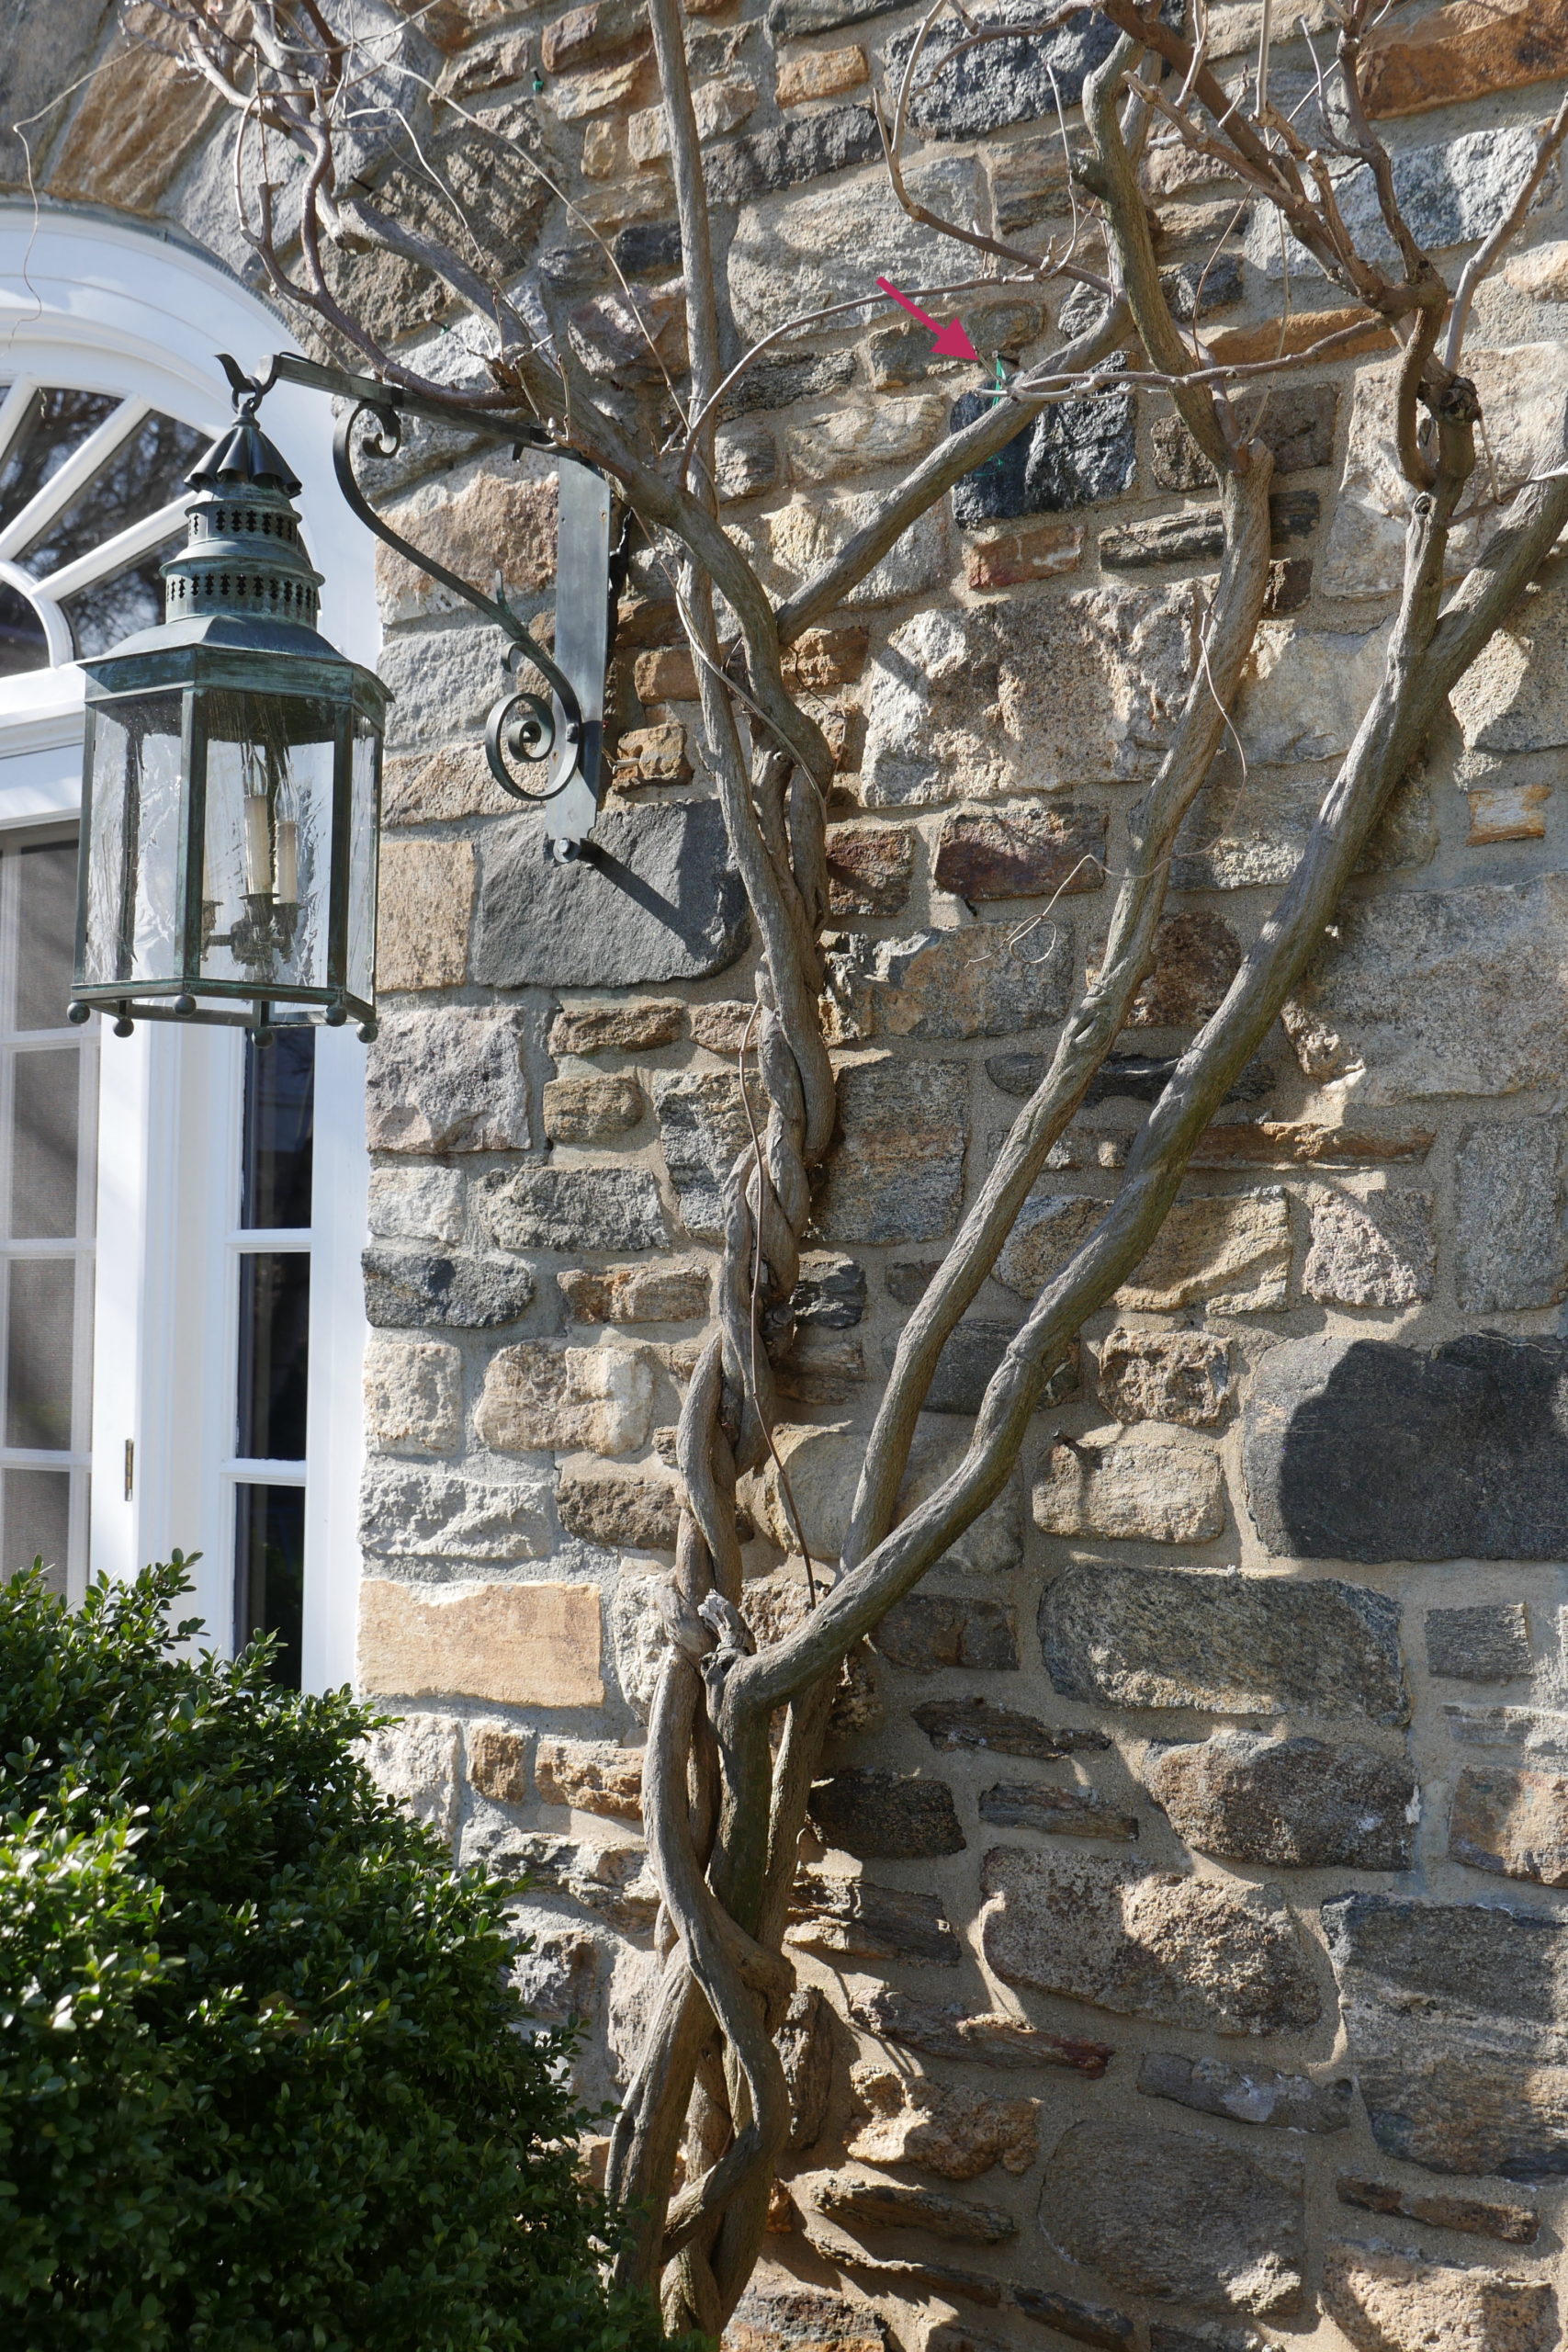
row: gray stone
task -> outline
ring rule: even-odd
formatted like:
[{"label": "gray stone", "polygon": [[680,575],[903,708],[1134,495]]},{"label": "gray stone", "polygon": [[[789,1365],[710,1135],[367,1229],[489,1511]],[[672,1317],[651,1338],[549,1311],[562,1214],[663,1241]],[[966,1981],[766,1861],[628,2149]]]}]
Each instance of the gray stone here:
[{"label": "gray stone", "polygon": [[1096,2080],[1102,2075],[1115,2052],[1104,2043],[1055,2034],[1016,2018],[998,2013],[969,2014],[959,2002],[934,2003],[882,1984],[864,1994],[851,1994],[851,2018],[872,2034],[929,2055],[970,2060],[1010,2069],[1021,2064],[1042,2064],[1068,2069]]},{"label": "gray stone", "polygon": [[[1416,242],[1432,252],[1484,238],[1506,218],[1534,164],[1536,133],[1526,124],[1474,130],[1445,141],[1404,150],[1393,158],[1393,190],[1405,221]],[[1374,259],[1393,260],[1395,249],[1382,221],[1375,185],[1370,170],[1358,164],[1337,175],[1338,201],[1348,227],[1359,250]],[[1272,278],[1322,276],[1319,265],[1293,240],[1283,243],[1272,207],[1258,206],[1244,240],[1248,260]]]},{"label": "gray stone", "polygon": [[841,1064],[838,1079],[840,1144],[829,1161],[827,1177],[815,1211],[816,1229],[829,1242],[842,1244],[934,1240],[945,1237],[956,1224],[962,1195],[969,1074],[965,1064],[936,1061],[905,1062],[876,1055]]},{"label": "gray stone", "polygon": [[910,1960],[956,1966],[963,1951],[936,1896],[920,1891],[884,1888],[861,1878],[848,1878],[809,1869],[797,1874],[791,1895],[787,1943],[826,1955],[884,1960]]},{"label": "gray stone", "polygon": [[1129,2291],[1217,2312],[1272,2317],[1299,2310],[1304,2283],[1304,2182],[1301,2158],[1280,2150],[1260,2157],[1208,2136],[1151,2131],[1137,2124],[1089,2121],[1068,2127],[1048,2164],[1041,2197],[1040,2227],[1055,2251]]},{"label": "gray stone", "polygon": [[905,1671],[928,1672],[953,1667],[993,1671],[1017,1670],[1018,1657],[1014,1611],[997,1602],[959,1596],[919,1591],[891,1605],[871,1637],[874,1646],[890,1664]]},{"label": "gray stone", "polygon": [[360,1490],[359,1542],[367,1551],[389,1557],[443,1557],[505,1562],[548,1557],[553,1548],[550,1530],[553,1479],[547,1474],[529,1474],[507,1482],[409,1465],[400,1462],[371,1460],[365,1467]]},{"label": "gray stone", "polygon": [[[652,1085],[664,1159],[677,1193],[681,1218],[690,1234],[701,1239],[717,1240],[723,1230],[723,1182],[751,1135],[739,1077],[732,1072],[709,1070],[655,1075]],[[766,1097],[754,1081],[752,1111],[758,1135],[766,1124]]]},{"label": "gray stone", "polygon": [[531,1951],[516,1955],[510,1971],[510,1981],[524,2003],[531,2021],[547,2026],[563,2025],[571,2019],[591,2020],[597,2007],[598,1973],[601,1947],[593,1937],[580,1930],[536,1930]]},{"label": "gray stone", "polygon": [[379,1792],[400,1801],[415,1817],[431,1826],[450,1847],[458,1823],[460,1731],[458,1720],[449,1714],[410,1713],[366,1733],[359,1751]]},{"label": "gray stone", "polygon": [[1497,1766],[1468,1767],[1461,1773],[1454,1793],[1449,1826],[1449,1858],[1472,1868],[1558,1888],[1568,1885],[1568,1779],[1559,1772]]},{"label": "gray stone", "polygon": [[1318,1337],[1283,1342],[1262,1359],[1244,1416],[1244,1464],[1248,1499],[1264,1543],[1275,1556],[1371,1562],[1450,1559],[1560,1560],[1568,1555],[1568,1340],[1472,1333],[1425,1351],[1371,1340]]},{"label": "gray stone", "polygon": [[[1274,455],[1276,478],[1291,472],[1326,467],[1332,462],[1337,395],[1332,384],[1270,390],[1265,394],[1254,393],[1236,401],[1238,418],[1245,432],[1261,438]],[[1179,416],[1173,414],[1156,419],[1152,435],[1154,481],[1159,489],[1187,492],[1213,486],[1215,475]]]},{"label": "gray stone", "polygon": [[533,1142],[524,1059],[529,1016],[518,1007],[486,1009],[464,1006],[384,1014],[367,1062],[367,1141],[370,1149],[427,1153],[508,1150],[526,1148]]},{"label": "gray stone", "polygon": [[[1359,1107],[1459,1094],[1487,1096],[1558,1084],[1568,1008],[1568,875],[1544,875],[1520,883],[1469,886],[1440,892],[1388,891],[1350,902],[1339,915],[1339,938],[1318,961],[1284,1017],[1304,1072],[1319,1083],[1353,1075]],[[1521,971],[1531,975],[1528,989],[1517,985]]]},{"label": "gray stone", "polygon": [[1282,2074],[1266,2066],[1244,2069],[1214,2058],[1194,2058],[1173,2052],[1148,2052],[1142,2061],[1136,2087],[1145,2096],[1164,2098],[1201,2112],[1228,2117],[1235,2120],[1314,2133],[1335,2133],[1348,2129],[1351,2121],[1353,2084],[1346,2078],[1321,2084],[1303,2075]]},{"label": "gray stone", "polygon": [[1483,1312],[1534,1308],[1557,1304],[1568,1294],[1568,1233],[1562,1121],[1543,1116],[1498,1125],[1471,1125],[1462,1130],[1456,1158],[1457,1189],[1456,1283],[1461,1308]]},{"label": "gray stone", "polygon": [[456,735],[480,729],[501,690],[506,641],[498,629],[478,624],[413,631],[393,630],[384,639],[376,667],[392,695],[388,740],[396,747],[447,742]]},{"label": "gray stone", "polygon": [[1013,946],[1014,925],[978,922],[960,929],[925,931],[905,938],[852,939],[829,958],[829,986],[845,1005],[857,1036],[947,1040],[974,1036],[1010,1036],[1054,1023],[1066,1012],[1071,987],[1071,949],[1065,932],[1049,943],[1032,941]]},{"label": "gray stone", "polygon": [[824,1843],[862,1859],[932,1857],[963,1850],[965,1844],[948,1782],[859,1768],[841,1771],[814,1784],[809,1804],[811,1821]]},{"label": "gray stone", "polygon": [[475,1216],[493,1242],[504,1249],[539,1249],[558,1251],[614,1251],[661,1247],[670,1238],[657,1182],[650,1170],[639,1167],[538,1168],[487,1170],[475,1189]]},{"label": "gray stone", "polygon": [[[964,1320],[959,1323],[942,1346],[923,1408],[931,1413],[972,1416],[979,1410],[987,1388],[1017,1331],[1012,1325]],[[1043,1409],[1059,1403],[1077,1385],[1076,1364],[1069,1363],[1054,1377],[1041,1401]],[[891,1370],[897,1343],[890,1341],[884,1348],[884,1362]]]},{"label": "gray stone", "polygon": [[845,2148],[849,2158],[872,2164],[913,2165],[952,2180],[976,2179],[999,2162],[1004,2170],[1016,2176],[1028,2170],[1039,2155],[1038,2104],[1029,2098],[998,2098],[967,2087],[937,2081],[906,2065],[894,2069],[877,2059],[857,2061],[851,2068],[852,2092],[860,2118]]},{"label": "gray stone", "polygon": [[1439,1678],[1483,1682],[1504,1682],[1528,1678],[1533,1669],[1528,1609],[1523,1602],[1427,1609],[1424,1620],[1427,1672]]},{"label": "gray stone", "polygon": [[778,125],[708,148],[705,159],[711,204],[736,207],[854,164],[871,162],[880,151],[874,114],[865,106],[851,106],[789,117]]},{"label": "gray stone", "polygon": [[[1117,496],[1133,486],[1136,471],[1136,409],[1133,392],[1115,389],[1050,405],[998,451],[963,477],[951,492],[954,521],[966,529],[1032,514],[1071,511]],[[966,391],[953,404],[949,430],[954,434],[990,412],[990,395]]]},{"label": "gray stone", "polygon": [[1403,1870],[1411,1866],[1417,1786],[1409,1768],[1358,1745],[1333,1747],[1305,1736],[1279,1740],[1253,1732],[1228,1729],[1202,1742],[1158,1749],[1144,1773],[1150,1793],[1167,1813],[1179,1838],[1202,1851],[1242,1861],[1303,1868],[1338,1866],[1365,1870]]},{"label": "gray stone", "polygon": [[872,2305],[811,2286],[771,2284],[749,2286],[725,2332],[724,2352],[892,2352],[893,2341],[881,2316]]},{"label": "gray stone", "polygon": [[874,2227],[917,2228],[946,2240],[990,2245],[1016,2235],[1017,2221],[999,2208],[921,2187],[843,2175],[825,2175],[810,2183],[810,2202],[829,2220]]},{"label": "gray stone", "polygon": [[741,414],[789,407],[798,401],[841,390],[854,379],[854,354],[836,351],[829,354],[801,357],[769,356],[759,360],[720,402],[716,413],[721,422]]},{"label": "gray stone", "polygon": [[[728,284],[736,327],[744,337],[761,338],[795,315],[865,293],[864,255],[874,249],[881,273],[899,284],[940,284],[943,245],[938,233],[910,220],[879,176],[801,194],[747,201],[753,196],[838,166],[822,159],[836,153],[840,163],[870,160],[881,148],[870,108],[848,107],[837,114],[813,116],[733,143],[733,164],[719,150],[707,164],[711,199],[743,205],[728,254]],[[976,164],[968,160],[953,157],[907,168],[909,193],[942,218],[970,218],[980,196]],[[813,127],[840,119],[843,127],[836,135]]]},{"label": "gray stone", "polygon": [[1412,1305],[1431,1295],[1436,1262],[1433,1194],[1407,1188],[1391,1190],[1375,1181],[1363,1193],[1315,1190],[1311,1198],[1311,1244],[1303,1270],[1303,1287],[1308,1296],[1329,1304],[1393,1306]]},{"label": "gray stone", "polygon": [[1101,2352],[1128,2352],[1136,2338],[1136,2324],[1130,2317],[1102,2304],[1090,2303],[1054,2290],[1020,2282],[1012,2288],[1012,2298],[1021,2311],[1032,2319],[1076,2342],[1101,2347]]},{"label": "gray stone", "polygon": [[720,500],[728,503],[742,501],[773,487],[778,477],[778,455],[773,433],[760,424],[722,429],[715,438],[715,483]]},{"label": "gray stone", "polygon": [[1510,2244],[1532,2244],[1540,2232],[1540,2217],[1532,2208],[1461,2196],[1450,2192],[1412,2189],[1402,2184],[1340,2173],[1336,2179],[1336,2195],[1341,2203],[1384,2214],[1392,2214],[1439,2227],[1500,2239]]},{"label": "gray stone", "polygon": [[1155,2320],[1149,2325],[1149,2352],[1271,2352],[1273,2339],[1267,2339],[1254,2329],[1198,2323],[1180,2324]]},{"label": "gray stone", "polygon": [[[1450,703],[1467,752],[1500,754],[1560,748],[1568,739],[1568,695],[1562,675],[1568,602],[1560,587],[1533,590],[1524,598],[1453,691]],[[1548,381],[1562,369],[1561,355],[1553,352]],[[1562,410],[1562,390],[1558,389],[1555,421]]]},{"label": "gray stone", "polygon": [[1324,2312],[1360,2352],[1552,2352],[1561,2342],[1556,2299],[1548,2279],[1511,2277],[1491,2269],[1438,2264],[1377,2246],[1345,2244],[1326,2248],[1324,2273]]},{"label": "gray stone", "polygon": [[1171,1569],[1100,1564],[1068,1566],[1047,1587],[1041,1603],[1040,1630],[1047,1669],[1056,1691],[1092,1705],[1197,1708],[1215,1713],[1271,1715],[1288,1713],[1404,1724],[1408,1712],[1400,1660],[1397,1604],[1383,1595],[1335,1579],[1295,1580],[1219,1569]]},{"label": "gray stone", "polygon": [[784,2022],[775,2034],[791,2108],[790,2149],[796,2154],[807,2149],[821,2136],[833,2084],[834,2064],[832,2012],[819,1986],[799,1986],[791,1996]]},{"label": "gray stone", "polygon": [[1136,1815],[1118,1809],[1112,1803],[1092,1791],[1042,1782],[998,1784],[980,1793],[979,1813],[983,1822],[998,1826],[1027,1828],[1047,1834],[1080,1836],[1124,1841],[1136,1838],[1140,1827]]},{"label": "gray stone", "polygon": [[1232,1396],[1227,1343],[1199,1331],[1165,1332],[1118,1326],[1099,1345],[1099,1391],[1102,1403],[1124,1425],[1148,1420],[1203,1429],[1217,1428],[1224,1419]]},{"label": "gray stone", "polygon": [[[1213,560],[1224,553],[1224,537],[1220,507],[1213,505],[1145,519],[1101,534],[1098,542],[1102,567],[1128,570]],[[1318,519],[1319,503],[1315,492],[1279,493],[1269,501],[1273,544],[1310,535]]]},{"label": "gray stone", "polygon": [[594,855],[560,865],[545,855],[546,816],[529,814],[508,820],[488,832],[471,967],[477,982],[487,986],[620,987],[706,977],[732,965],[747,944],[748,922],[740,878],[731,865],[722,813],[714,800],[602,813],[594,829]]},{"label": "gray stone", "polygon": [[986,1855],[982,1874],[981,1942],[987,1963],[1004,1981],[1197,2033],[1255,2035],[1303,2029],[1315,2022],[1322,2007],[1315,1978],[1277,1890],[1143,1870],[1135,1863],[997,1848]]},{"label": "gray stone", "polygon": [[767,14],[768,31],[776,42],[782,43],[866,22],[899,7],[902,0],[772,0]]},{"label": "gray stone", "polygon": [[556,1494],[558,1516],[565,1532],[610,1549],[622,1546],[671,1551],[677,1543],[680,1517],[680,1497],[673,1483],[604,1474],[563,1476]]},{"label": "gray stone", "polygon": [[1504,1705],[1472,1707],[1448,1705],[1444,1710],[1450,1739],[1458,1746],[1488,1749],[1505,1748],[1568,1764],[1568,1714],[1547,1709]]},{"label": "gray stone", "polygon": [[1150,1429],[1138,1429],[1113,1445],[1066,1440],[1052,1446],[1043,1480],[1033,1489],[1032,1510],[1035,1524],[1049,1534],[1174,1544],[1205,1543],[1222,1534],[1224,1525],[1224,1488],[1218,1455],[1210,1450]]},{"label": "gray stone", "polygon": [[371,1233],[380,1239],[456,1242],[462,1237],[464,1215],[464,1180],[458,1169],[433,1165],[396,1166],[373,1167],[369,1185],[369,1221]]},{"label": "gray stone", "polygon": [[1449,1905],[1357,1893],[1324,1904],[1322,1919],[1340,1989],[1351,2059],[1377,2144],[1386,2154],[1440,2173],[1486,2175],[1519,2181],[1555,2179],[1568,2171],[1568,1920],[1493,1905]]},{"label": "gray stone", "polygon": [[[923,84],[917,82],[908,112],[913,128],[940,137],[968,138],[1043,116],[1055,119],[1056,109],[1077,104],[1085,79],[1113,46],[1114,29],[1097,14],[1087,8],[1043,37],[995,41],[972,50]],[[1015,23],[1033,29],[1040,21],[1027,0],[993,0],[993,4],[969,12],[973,26],[988,28]],[[922,60],[932,63],[964,34],[958,22],[940,22],[928,40]],[[912,31],[889,41],[885,65],[890,86],[896,87],[915,38]]]},{"label": "gray stone", "polygon": [[508,1256],[465,1251],[439,1252],[372,1246],[363,1253],[367,1319],[377,1328],[492,1329],[510,1324],[523,1315],[535,1295],[534,1276],[528,1264]]},{"label": "gray stone", "polygon": [[1107,1733],[1086,1727],[1050,1728],[1033,1717],[996,1706],[980,1696],[963,1699],[925,1702],[912,1711],[913,1719],[940,1752],[976,1750],[1051,1760],[1077,1753],[1107,1749],[1111,1744]]},{"label": "gray stone", "polygon": [[829,1330],[851,1329],[862,1322],[866,1300],[865,1268],[852,1259],[825,1252],[808,1252],[801,1259],[799,1275],[790,1303],[796,1325]]},{"label": "gray stone", "polygon": [[629,1842],[596,1843],[536,1831],[518,1832],[510,1825],[471,1824],[463,1839],[462,1859],[465,1865],[481,1864],[500,1877],[526,1877],[529,1892],[562,1895],[607,1918],[611,1924],[629,1933],[644,1932],[652,1926],[660,1899],[642,1846]]}]

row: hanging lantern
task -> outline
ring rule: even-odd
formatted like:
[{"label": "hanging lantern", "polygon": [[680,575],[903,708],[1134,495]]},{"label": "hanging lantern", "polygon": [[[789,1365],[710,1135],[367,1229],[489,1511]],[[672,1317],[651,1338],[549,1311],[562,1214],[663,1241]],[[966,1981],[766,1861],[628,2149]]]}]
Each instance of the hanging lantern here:
[{"label": "hanging lantern", "polygon": [[70,1019],[112,1012],[117,1035],[128,1035],[137,1018],[225,1023],[269,1035],[275,1020],[358,1021],[363,1037],[375,1035],[373,973],[381,730],[388,692],[372,673],[340,655],[316,628],[320,579],[300,544],[297,479],[257,424],[252,401],[189,475],[188,546],[164,564],[165,619],[85,666],[87,694],[75,977]]}]

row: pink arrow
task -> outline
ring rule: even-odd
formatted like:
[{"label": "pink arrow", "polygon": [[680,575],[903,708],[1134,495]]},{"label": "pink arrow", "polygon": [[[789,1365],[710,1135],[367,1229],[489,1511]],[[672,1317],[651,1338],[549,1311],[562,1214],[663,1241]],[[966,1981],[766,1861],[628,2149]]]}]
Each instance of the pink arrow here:
[{"label": "pink arrow", "polygon": [[888,280],[879,277],[876,282],[880,289],[912,315],[917,321],[934,334],[931,356],[951,356],[977,363],[978,356],[961,322],[955,318],[945,327],[920,309]]}]

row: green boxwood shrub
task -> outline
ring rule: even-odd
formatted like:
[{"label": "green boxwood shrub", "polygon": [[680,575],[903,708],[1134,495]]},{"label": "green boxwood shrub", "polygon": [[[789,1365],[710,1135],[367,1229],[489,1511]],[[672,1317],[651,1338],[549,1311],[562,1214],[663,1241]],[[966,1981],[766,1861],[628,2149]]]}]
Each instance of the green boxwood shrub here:
[{"label": "green boxwood shrub", "polygon": [[277,1689],[258,1649],[230,1664],[187,1647],[198,1625],[170,1623],[188,1580],[179,1557],[123,1587],[98,1586],[70,1611],[30,1574],[0,1586],[0,2341],[34,2352],[99,2345],[125,2352],[649,2352],[662,2341],[649,2303],[611,2294],[600,2279],[609,2217],[576,2173],[571,2141],[583,2121],[564,2082],[570,2036],[520,2034],[521,2008],[505,1981],[504,1887],[472,1875],[454,1879],[440,1844],[376,1789],[355,1747],[372,1716],[344,1693],[309,1697]]}]

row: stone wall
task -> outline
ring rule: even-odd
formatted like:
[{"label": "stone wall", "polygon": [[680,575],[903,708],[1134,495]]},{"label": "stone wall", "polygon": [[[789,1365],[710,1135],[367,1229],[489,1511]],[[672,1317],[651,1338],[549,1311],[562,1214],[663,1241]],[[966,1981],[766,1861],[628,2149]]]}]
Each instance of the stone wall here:
[{"label": "stone wall", "polygon": [[[790,1939],[795,2143],[732,2352],[1233,2352],[1315,2332],[1362,2352],[1541,2352],[1557,2341],[1560,2198],[1568,2164],[1568,591],[1544,586],[1437,718],[1327,950],[1198,1153],[1160,1240],[1040,1413],[1013,1486],[887,1622],[840,1704]],[[539,2016],[591,2019],[583,2087],[606,2098],[623,2078],[653,1977],[639,1740],[658,1654],[652,1581],[669,1569],[677,1501],[671,1432],[706,1306],[720,1179],[746,1128],[747,922],[707,780],[670,588],[642,560],[617,643],[615,785],[599,838],[615,864],[547,866],[536,821],[489,782],[476,732],[496,686],[498,645],[424,577],[389,557],[384,668],[398,696],[387,778],[380,1038],[373,1052],[361,1671],[401,1721],[377,1743],[388,1781],[449,1838],[457,1859],[530,1877],[518,1967]],[[1219,537],[1203,462],[1158,399],[1116,389],[1046,415],[900,544],[796,650],[813,705],[839,748],[830,834],[841,1135],[817,1209],[778,1437],[818,1561],[836,1555],[863,1433],[903,1321],[1095,957],[1129,810],[1154,767],[1190,655]],[[1039,1282],[1092,1223],[1175,1049],[1222,991],[1287,873],[1381,661],[1399,569],[1402,495],[1385,437],[1386,339],[1269,398],[1261,427],[1276,450],[1276,572],[1235,739],[1182,842],[1157,970],[989,1283],[947,1350],[914,1454],[917,1498],[942,1472]],[[494,144],[438,111],[436,129],[570,308],[572,337],[615,398],[656,413],[681,362],[672,201],[640,15],[605,0],[562,17],[446,0],[424,17],[430,72],[500,142],[549,159],[575,212],[498,180]],[[705,6],[693,25],[699,115],[719,204],[719,246],[737,330],[757,334],[811,303],[961,273],[890,204],[867,102],[869,61],[897,58],[919,12],[871,0]],[[736,388],[718,465],[730,526],[774,581],[789,580],[982,396],[927,336],[881,322],[779,345]],[[1456,264],[1502,205],[1568,70],[1568,8],[1552,0],[1387,12],[1373,90],[1417,230]],[[1039,240],[1069,205],[1043,57],[1066,105],[1098,35],[980,50],[916,106],[911,187]],[[57,193],[158,214],[247,267],[221,206],[227,135],[202,93],[145,53],[117,51],[51,135]],[[1480,303],[1473,364],[1487,401],[1487,452],[1461,553],[1514,486],[1560,458],[1568,423],[1568,224],[1557,175]],[[426,434],[379,486],[407,527],[548,608],[548,469],[498,467]],[[1279,235],[1167,147],[1155,153],[1167,266],[1182,274],[1221,356],[1274,349]],[[776,1471],[750,1493],[749,1613],[761,1631],[804,1599]],[[1058,293],[966,300],[963,314],[988,368],[1045,349]],[[403,266],[344,262],[413,348],[454,368],[437,300]],[[129,154],[101,112],[132,84],[164,137]],[[1256,46],[1258,11],[1211,10],[1231,74]],[[107,36],[100,6],[62,9],[73,73]],[[1294,334],[1338,302],[1297,258]],[[1274,87],[1307,93],[1306,48],[1276,32]]]}]

